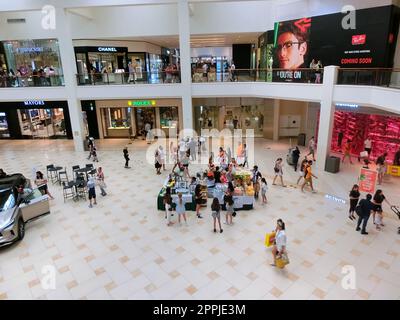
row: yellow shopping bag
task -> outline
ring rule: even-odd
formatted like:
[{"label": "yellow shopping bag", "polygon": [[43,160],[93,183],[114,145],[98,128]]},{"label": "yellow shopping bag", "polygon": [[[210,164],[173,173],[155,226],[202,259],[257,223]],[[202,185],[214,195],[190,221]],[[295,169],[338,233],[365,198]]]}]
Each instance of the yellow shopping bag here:
[{"label": "yellow shopping bag", "polygon": [[287,254],[285,253],[281,255],[280,258],[276,259],[276,265],[277,267],[283,269],[288,263],[289,265],[289,260]]},{"label": "yellow shopping bag", "polygon": [[274,232],[270,232],[272,233],[267,233],[265,237],[265,246],[268,247],[269,247],[274,244],[275,240],[275,237],[276,233]]}]

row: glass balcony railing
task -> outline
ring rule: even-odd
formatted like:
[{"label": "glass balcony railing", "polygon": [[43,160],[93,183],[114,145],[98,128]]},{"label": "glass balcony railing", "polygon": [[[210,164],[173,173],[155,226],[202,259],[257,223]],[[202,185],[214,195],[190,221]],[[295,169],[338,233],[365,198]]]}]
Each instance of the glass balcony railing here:
[{"label": "glass balcony railing", "polygon": [[43,87],[60,86],[64,86],[64,79],[63,75],[58,75],[38,76],[34,75],[26,76],[12,76],[6,75],[8,76],[2,75],[4,76],[0,76],[0,88],[11,87]]},{"label": "glass balcony railing", "polygon": [[205,72],[201,69],[192,70],[192,83],[211,82],[285,82],[308,83],[322,83],[323,79],[323,69],[321,69],[317,72],[313,69],[300,68],[302,69],[291,70],[285,69],[241,69],[218,71],[211,71]]},{"label": "glass balcony railing", "polygon": [[340,68],[338,76],[338,84],[345,85],[354,85],[377,86],[381,86],[400,89],[400,69],[380,68],[350,69],[352,68]]},{"label": "glass balcony railing", "polygon": [[129,73],[91,73],[77,74],[76,77],[78,86],[89,85],[118,85],[125,84],[123,85],[136,84],[149,84],[172,83],[180,83],[180,71],[173,71],[169,72],[161,71],[151,71],[153,72]]}]

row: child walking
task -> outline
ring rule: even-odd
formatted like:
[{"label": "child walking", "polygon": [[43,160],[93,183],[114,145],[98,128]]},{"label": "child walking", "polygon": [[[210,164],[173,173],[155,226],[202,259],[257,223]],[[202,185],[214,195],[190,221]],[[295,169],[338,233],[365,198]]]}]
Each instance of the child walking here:
[{"label": "child walking", "polygon": [[262,203],[265,204],[267,203],[267,200],[266,193],[268,189],[267,183],[265,178],[262,178],[261,181],[261,191],[262,199]]},{"label": "child walking", "polygon": [[212,212],[213,221],[214,227],[214,233],[216,233],[216,222],[218,221],[220,232],[221,234],[223,231],[223,230],[221,226],[220,215],[221,207],[218,198],[214,198],[211,206]]},{"label": "child walking", "polygon": [[186,227],[187,225],[187,221],[185,209],[185,202],[182,197],[182,193],[178,193],[178,198],[176,202],[176,211],[178,215],[178,219],[180,226],[181,224],[181,216],[183,216],[185,223]]}]

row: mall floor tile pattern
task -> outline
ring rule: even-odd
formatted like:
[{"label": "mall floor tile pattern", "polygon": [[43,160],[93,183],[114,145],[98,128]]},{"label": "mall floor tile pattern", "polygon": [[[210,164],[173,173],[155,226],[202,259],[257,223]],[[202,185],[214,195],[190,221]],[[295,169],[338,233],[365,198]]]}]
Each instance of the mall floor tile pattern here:
[{"label": "mall floor tile pattern", "polygon": [[[132,169],[123,169],[122,147],[128,142],[123,140],[103,141],[98,144],[99,163],[104,169],[109,194],[105,197],[98,196],[98,205],[89,210],[87,202],[63,201],[61,186],[49,183],[49,187],[56,199],[51,202],[51,214],[28,225],[24,241],[0,250],[0,299],[318,299],[400,299],[400,237],[396,232],[399,223],[385,205],[385,226],[382,231],[376,231],[370,221],[368,237],[355,232],[355,223],[347,219],[347,206],[323,197],[327,193],[345,198],[350,187],[356,180],[358,167],[346,165],[338,175],[320,173],[316,183],[319,194],[301,193],[298,188],[273,186],[270,177],[274,160],[278,155],[286,156],[287,145],[259,139],[256,143],[256,161],[264,175],[268,176],[268,205],[257,203],[253,211],[239,211],[233,226],[224,226],[224,233],[213,234],[210,208],[201,209],[204,219],[198,220],[193,212],[188,212],[188,226],[166,226],[163,212],[156,210],[156,198],[167,173],[157,176],[152,164],[147,164],[144,158],[146,144],[140,141],[129,145]],[[75,152],[71,141],[0,141],[0,166],[7,172],[20,172],[31,178],[33,168],[45,171],[45,165],[53,163],[71,169],[72,165],[89,163],[87,153]],[[277,218],[282,218],[286,223],[290,264],[283,270],[271,267],[271,249],[263,247],[265,233],[273,229]],[[356,272],[356,288],[348,290],[342,288],[342,268],[347,265],[354,265]],[[48,289],[42,285],[48,265],[54,267],[56,277],[55,289]],[[384,187],[385,193],[391,195],[398,194],[400,181],[390,179]],[[285,178],[289,183],[297,180],[297,175],[285,166]]]}]

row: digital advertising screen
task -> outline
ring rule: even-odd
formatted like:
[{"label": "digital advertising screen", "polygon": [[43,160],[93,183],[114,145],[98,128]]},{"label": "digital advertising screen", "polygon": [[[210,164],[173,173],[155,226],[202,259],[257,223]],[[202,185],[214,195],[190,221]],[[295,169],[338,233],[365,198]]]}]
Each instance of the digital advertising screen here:
[{"label": "digital advertising screen", "polygon": [[306,82],[312,81],[312,73],[300,69],[314,67],[318,64],[317,70],[329,65],[334,65],[344,68],[389,68],[393,66],[393,58],[398,34],[399,15],[395,14],[394,5],[381,7],[358,10],[352,13],[340,13],[311,17],[304,17],[293,20],[275,23],[274,34],[274,41],[273,66],[275,70],[273,76],[273,81]]}]

